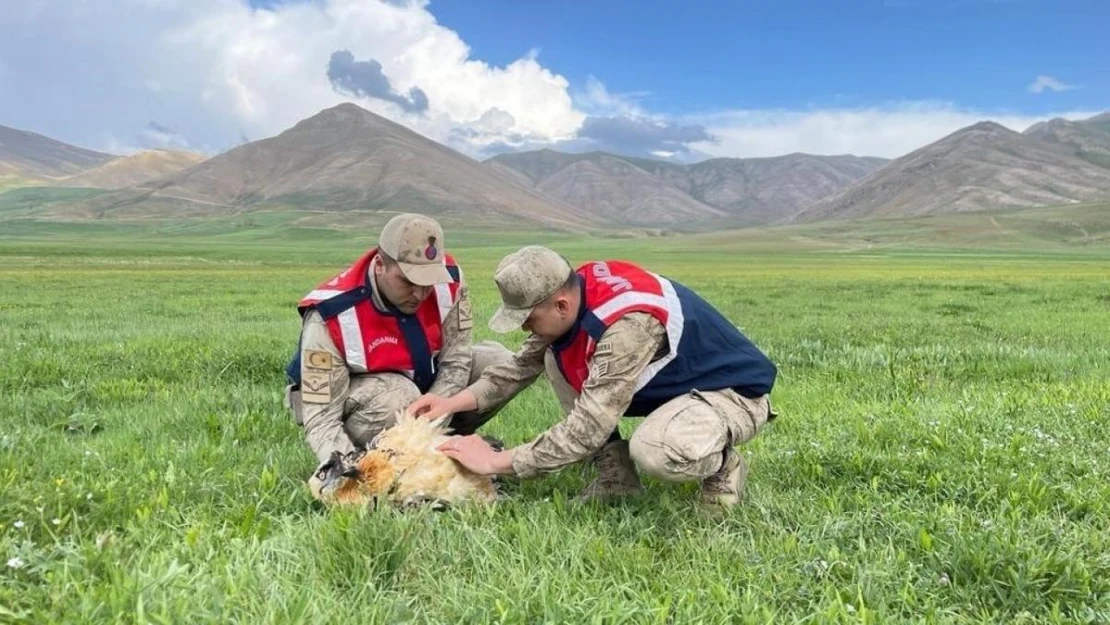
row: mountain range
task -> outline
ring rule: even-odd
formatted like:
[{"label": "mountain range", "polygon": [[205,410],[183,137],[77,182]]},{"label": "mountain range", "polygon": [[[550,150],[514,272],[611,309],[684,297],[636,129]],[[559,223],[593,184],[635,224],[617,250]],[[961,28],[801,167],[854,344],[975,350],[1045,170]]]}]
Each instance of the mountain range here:
[{"label": "mountain range", "polygon": [[276,136],[248,143],[209,158],[183,151],[155,150],[117,156],[76,147],[30,132],[0,127],[0,186],[93,187],[112,191],[52,205],[41,217],[58,219],[164,217],[201,217],[272,210],[294,211],[329,225],[352,225],[375,215],[404,211],[426,212],[457,222],[577,230],[707,230],[812,221],[933,215],[1010,207],[1057,205],[1110,199],[1110,112],[1080,121],[1053,119],[1018,132],[989,121],[977,123],[894,160],[862,156],[794,154],[768,158],[716,158],[689,165],[596,152],[571,154],[547,150],[500,154],[482,163],[348,102],[322,111]]},{"label": "mountain range", "polygon": [[702,225],[714,228],[724,222],[736,227],[771,223],[855,182],[884,165],[885,159],[850,156],[821,156],[798,154],[769,158],[717,158],[686,166],[659,161],[624,157],[605,153],[565,154],[548,150],[503,154],[486,161],[491,167],[520,174],[517,179],[549,196],[583,207],[611,222],[641,225]]},{"label": "mountain range", "polygon": [[36,133],[0,126],[0,175],[21,177],[27,179],[52,178],[60,178],[85,171],[103,164],[116,157],[112,155],[70,145]]},{"label": "mountain range", "polygon": [[94,151],[70,145],[36,133],[0,126],[0,182],[7,180],[9,184],[0,186],[49,186],[112,189],[126,188],[160,176],[171,175],[206,159],[200,154],[182,150],[151,149],[121,156]]},{"label": "mountain range", "polygon": [[[1072,144],[1031,128],[1032,134],[1018,133],[993,122],[981,122],[951,134],[892,162],[867,177],[831,196],[816,202],[792,217],[794,222],[877,217],[917,216],[1005,208],[1076,203],[1110,198],[1110,169],[1081,158]],[[1086,125],[1063,122],[1076,131],[1064,135],[1077,137],[1088,129]],[[1091,127],[1089,135],[1101,132]]]}]

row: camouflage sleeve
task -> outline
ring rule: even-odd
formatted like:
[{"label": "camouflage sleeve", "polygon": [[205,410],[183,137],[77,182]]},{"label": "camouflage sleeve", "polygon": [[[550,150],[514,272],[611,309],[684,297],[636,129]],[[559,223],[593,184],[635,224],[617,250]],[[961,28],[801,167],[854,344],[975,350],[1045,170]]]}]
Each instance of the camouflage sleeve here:
[{"label": "camouflage sleeve", "polygon": [[586,458],[602,447],[609,436],[618,425],[633,396],[638,378],[666,342],[666,329],[657,319],[645,313],[631,313],[614,322],[601,337],[589,365],[589,374],[571,412],[565,418],[532,441],[511,450],[514,473],[521,477],[530,477],[540,473],[555,471]]},{"label": "camouflage sleeve", "polygon": [[306,442],[321,463],[335,450],[345,454],[353,450],[354,446],[344,431],[342,417],[344,405],[349,392],[349,374],[344,358],[331,338],[321,315],[313,310],[305,318],[302,330],[301,345],[301,402]]},{"label": "camouflage sleeve", "polygon": [[428,392],[441,396],[451,396],[466,388],[470,378],[470,371],[472,360],[472,317],[468,289],[465,283],[460,286],[458,298],[443,324],[443,346],[439,355],[437,377]]},{"label": "camouflage sleeve", "polygon": [[476,399],[478,410],[484,410],[491,406],[507,401],[534,382],[544,370],[544,354],[549,342],[533,335],[528,338],[517,352],[506,362],[487,367],[482,373],[481,377],[468,387]]}]

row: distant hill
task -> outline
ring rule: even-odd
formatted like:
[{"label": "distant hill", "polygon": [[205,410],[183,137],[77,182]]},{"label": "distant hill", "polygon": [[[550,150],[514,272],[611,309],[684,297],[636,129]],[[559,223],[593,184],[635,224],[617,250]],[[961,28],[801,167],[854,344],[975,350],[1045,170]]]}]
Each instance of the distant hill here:
[{"label": "distant hill", "polygon": [[64,209],[72,216],[109,216],[115,213],[135,218],[147,214],[175,215],[223,214],[273,208],[319,213],[414,211],[495,222],[499,220],[523,221],[554,228],[583,228],[596,221],[587,211],[547,198],[489,170],[476,161],[353,104],[345,103],[318,113],[274,137],[245,144],[174,174]]},{"label": "distant hill", "polygon": [[548,195],[587,209],[611,221],[628,224],[718,227],[725,225],[755,225],[769,223],[790,215],[816,200],[844,187],[874,171],[886,163],[885,159],[850,156],[822,156],[795,154],[780,157],[747,159],[719,158],[685,166],[667,162],[621,156],[602,152],[570,154],[547,150],[502,154],[485,161],[490,168],[528,183]]},{"label": "distant hill", "polygon": [[838,156],[822,156],[806,154],[791,154],[778,157],[742,159],[725,158],[713,159],[688,167],[689,192],[701,200],[726,210],[746,224],[760,224],[774,222],[817,200],[828,196],[850,185],[886,165],[887,159],[846,155]]},{"label": "distant hill", "polygon": [[874,217],[899,217],[973,211],[997,208],[1054,205],[1110,199],[1110,170],[1079,158],[1072,148],[1018,133],[992,122],[981,122],[960,130],[894,161],[880,170],[826,199],[818,201],[794,216],[793,221],[812,221]]},{"label": "distant hill", "polygon": [[1110,112],[1086,120],[1072,121],[1057,118],[1049,121],[1036,124],[1027,129],[1023,134],[1036,139],[1065,146],[1074,150],[1075,155],[1091,163],[1105,167],[1110,167]]},{"label": "distant hill", "polygon": [[1106,132],[1110,132],[1110,111],[1107,111],[1082,121],[1086,124]]},{"label": "distant hill", "polygon": [[1039,251],[1055,255],[1062,254],[1093,255],[1110,260],[1110,201],[1045,207],[998,209],[960,213],[950,213],[908,217],[891,217],[879,219],[834,220],[691,235],[680,239],[686,247],[709,249],[719,246],[775,253],[785,250],[820,250],[844,252],[912,252],[916,250],[968,250],[977,254],[1008,253],[1027,254]]},{"label": "distant hill", "polygon": [[[44,189],[11,196],[9,217],[66,220],[113,218],[122,220],[211,218],[263,211],[282,214],[303,227],[373,228],[398,211],[427,212],[456,227],[620,231],[627,234],[727,229],[796,222],[909,217],[1024,207],[1110,201],[1110,112],[1081,121],[1050,120],[1018,133],[990,121],[971,125],[893,161],[871,157],[794,154],[768,158],[716,158],[690,165],[597,152],[571,154],[548,150],[503,154],[482,163],[350,103],[323,110],[275,136],[243,145],[207,160],[187,152],[155,150],[120,158],[71,146],[37,134],[0,127],[0,194],[14,187],[36,185]],[[109,193],[54,193],[52,187],[104,187]]]},{"label": "distant hill", "polygon": [[645,171],[629,160],[606,153],[593,153],[586,155],[571,155],[546,151],[498,156],[489,162],[490,166],[517,172],[541,193],[585,209],[611,223],[641,226],[673,226],[679,224],[689,226],[712,221],[726,220],[730,216],[724,211],[703,203],[676,187],[667,179]]},{"label": "distant hill", "polygon": [[0,126],[0,176],[28,179],[45,179],[58,178],[82,172],[112,160],[116,156],[70,145],[32,132]]},{"label": "distant hill", "polygon": [[62,186],[71,186],[111,189],[120,189],[136,185],[179,172],[206,160],[203,155],[188,151],[157,149],[142,151],[131,155],[114,158],[94,168],[60,180]]}]

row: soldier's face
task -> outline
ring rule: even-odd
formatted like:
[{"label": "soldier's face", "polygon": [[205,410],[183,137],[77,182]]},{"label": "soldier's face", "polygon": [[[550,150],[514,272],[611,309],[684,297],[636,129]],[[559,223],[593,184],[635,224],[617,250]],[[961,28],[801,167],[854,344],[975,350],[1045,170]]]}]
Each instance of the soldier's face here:
[{"label": "soldier's face", "polygon": [[409,314],[414,314],[422,302],[431,294],[433,287],[416,285],[406,278],[399,265],[393,265],[387,268],[384,262],[376,266],[374,271],[377,284],[384,299],[404,313]]},{"label": "soldier's face", "polygon": [[577,308],[567,295],[557,294],[535,307],[522,325],[522,329],[547,340],[552,341],[564,335],[573,327],[577,314]]}]

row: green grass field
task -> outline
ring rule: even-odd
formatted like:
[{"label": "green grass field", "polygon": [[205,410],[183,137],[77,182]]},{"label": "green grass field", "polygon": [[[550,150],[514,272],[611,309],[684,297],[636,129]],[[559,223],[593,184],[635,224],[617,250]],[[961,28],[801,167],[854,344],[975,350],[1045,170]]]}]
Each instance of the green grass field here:
[{"label": "green grass field", "polygon": [[[773,402],[782,416],[744,449],[752,467],[745,504],[723,517],[698,510],[695,486],[648,482],[646,495],[612,506],[570,501],[590,477],[575,470],[505,486],[506,499],[490,509],[461,508],[445,512],[326,511],[315,504],[302,484],[316,463],[281,405],[282,371],[299,331],[294,305],[302,294],[354,258],[374,237],[367,233],[193,223],[68,225],[12,220],[0,224],[0,608],[0,623],[346,623],[378,622],[637,623],[746,622],[1110,623],[1110,250],[1096,213],[1075,232],[1032,235],[1011,215],[994,222],[1022,234],[1024,242],[983,246],[959,237],[908,237],[906,223],[838,230],[806,228],[724,235],[631,239],[447,233],[474,290],[477,338],[492,338],[484,325],[497,303],[489,276],[500,255],[539,238],[579,261],[599,257],[632,258],[695,288],[737,322],[781,367]],[[560,418],[554,396],[542,380],[499,415],[487,430],[511,444],[526,440]],[[916,232],[941,232],[954,222],[925,220]],[[956,228],[993,230],[989,217]]]}]

